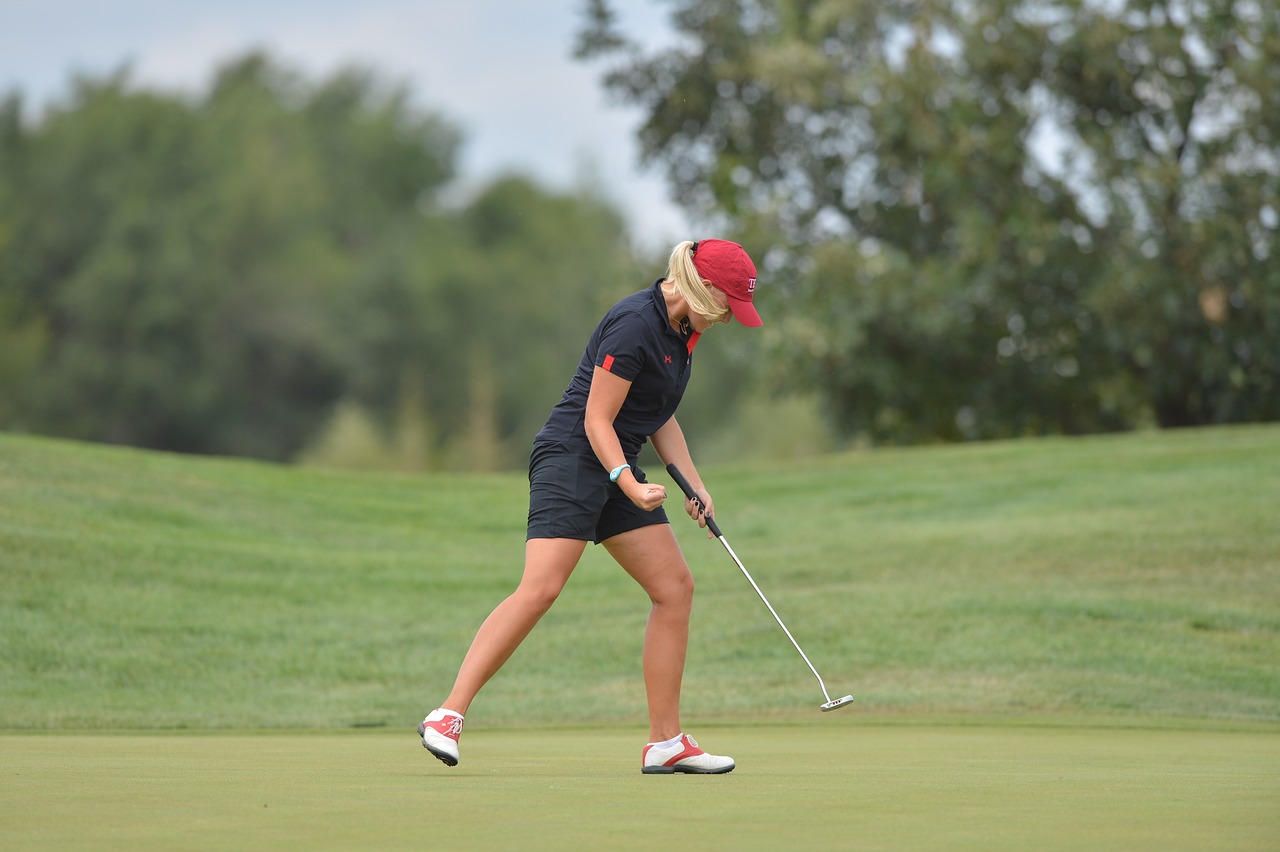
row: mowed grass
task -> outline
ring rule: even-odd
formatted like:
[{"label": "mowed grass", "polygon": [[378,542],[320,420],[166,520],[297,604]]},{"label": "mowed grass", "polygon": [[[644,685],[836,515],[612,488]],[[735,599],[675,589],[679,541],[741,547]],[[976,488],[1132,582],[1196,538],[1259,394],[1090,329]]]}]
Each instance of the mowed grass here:
[{"label": "mowed grass", "polygon": [[[1258,426],[851,453],[791,464],[721,466],[705,469],[724,532],[835,694],[856,693],[861,714],[1280,721],[1280,427]],[[415,477],[334,473],[0,434],[0,726],[26,731],[407,727],[443,698],[478,623],[519,580],[527,488],[524,475]],[[642,728],[646,716],[638,655],[649,601],[600,548],[591,547],[558,603],[470,710],[471,726],[620,722]],[[812,713],[823,699],[817,683],[729,558],[672,505],[674,524],[698,582],[684,699],[686,720],[754,720]]]},{"label": "mowed grass", "polygon": [[467,735],[465,763],[447,770],[405,736],[376,733],[238,735],[2,736],[1,821],[6,847],[17,849],[419,849],[632,850],[675,847],[747,850],[802,849],[1274,849],[1280,826],[1280,739],[1273,734],[1085,727],[884,725],[845,716],[805,725],[710,727],[706,737],[739,756],[739,768],[729,776],[641,776],[632,731],[607,728],[486,730]]},{"label": "mowed grass", "polygon": [[523,475],[408,477],[335,473],[0,435],[0,731],[0,836],[6,849],[310,848],[637,849],[676,844],[709,848],[1274,849],[1280,818],[1280,428],[1269,426],[863,452],[787,464],[707,467],[724,532],[837,694],[856,693],[856,705],[824,715],[817,683],[722,549],[680,518],[674,524],[699,583],[685,687],[685,726],[709,747],[738,759],[734,774],[707,778],[641,776],[637,764],[646,729],[638,656],[648,601],[599,548],[591,548],[560,601],[470,710],[461,766],[448,770],[420,749],[411,728],[445,692],[478,623],[519,578],[526,493]]}]

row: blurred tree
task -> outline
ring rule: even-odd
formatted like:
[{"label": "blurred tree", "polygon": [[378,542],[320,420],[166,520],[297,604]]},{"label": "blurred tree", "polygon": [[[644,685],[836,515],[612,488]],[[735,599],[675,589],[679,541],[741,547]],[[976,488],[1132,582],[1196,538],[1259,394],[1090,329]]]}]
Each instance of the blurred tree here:
[{"label": "blurred tree", "polygon": [[[219,68],[206,92],[185,96],[137,89],[126,72],[78,81],[71,96],[28,125],[16,93],[0,103],[0,427],[173,450],[415,470],[513,467],[525,463],[530,442],[572,374],[591,330],[612,302],[653,282],[665,271],[666,251],[637,262],[622,214],[602,196],[589,174],[572,192],[552,192],[519,175],[505,175],[445,205],[440,191],[451,179],[459,134],[440,117],[413,108],[405,91],[355,69],[312,83],[257,53]],[[732,446],[715,440],[749,386],[759,335],[716,335],[699,348],[695,379],[680,413],[695,447]]]},{"label": "blurred tree", "polygon": [[124,71],[102,80],[79,80],[68,103],[53,107],[34,128],[24,128],[16,98],[10,98],[0,120],[0,313],[5,349],[20,347],[25,369],[0,372],[6,402],[0,424],[60,435],[176,450],[286,458],[298,449],[342,395],[348,370],[336,297],[377,260],[405,221],[422,218],[417,205],[451,177],[458,134],[439,118],[410,110],[404,91],[382,89],[366,74],[348,71],[314,87],[254,54],[223,67],[206,97],[192,99],[133,90]]},{"label": "blurred tree", "polygon": [[18,254],[12,247],[17,237],[17,201],[23,193],[24,167],[29,156],[21,122],[22,106],[20,97],[15,93],[0,100],[0,423],[25,428],[28,418],[24,410],[24,399],[30,380],[48,348],[48,326],[46,314],[33,304],[29,295],[18,289],[26,271],[19,266]]},{"label": "blurred tree", "polygon": [[1280,275],[1276,275],[1280,216],[1280,9],[1272,2],[1140,3],[1109,16],[1084,5],[1069,26],[1046,21],[1050,44],[1039,73],[1052,98],[1049,112],[1076,152],[1077,194],[1106,238],[1113,259],[1089,295],[1090,313],[1098,318],[1105,349],[1152,407],[1162,426],[1280,418]]},{"label": "blurred tree", "polygon": [[434,211],[398,231],[393,248],[361,272],[365,279],[341,298],[353,366],[352,386],[358,399],[385,420],[393,416],[401,375],[407,371],[422,378],[429,411],[433,412],[441,467],[499,469],[522,465],[527,460],[530,442],[571,375],[593,326],[612,301],[645,285],[632,257],[624,220],[606,202],[585,192],[557,193],[542,189],[529,178],[512,175],[493,181],[460,207]]},{"label": "blurred tree", "polygon": [[1275,261],[1280,191],[1280,14],[1272,4],[1238,0],[1114,3],[917,0],[867,4],[851,0],[672,0],[675,46],[647,53],[619,32],[608,0],[588,0],[577,55],[613,59],[604,83],[613,94],[645,110],[639,137],[646,160],[664,167],[676,196],[687,206],[728,216],[751,246],[765,246],[762,275],[788,321],[766,326],[782,362],[815,384],[844,432],[896,441],[1119,429],[1153,417],[1164,426],[1280,418],[1280,282]]},{"label": "blurred tree", "polygon": [[[459,206],[428,212],[422,219],[397,226],[376,260],[360,268],[358,283],[339,295],[337,313],[342,316],[351,394],[376,420],[387,424],[402,417],[406,375],[420,389],[430,415],[431,467],[447,469],[507,469],[525,464],[532,439],[570,379],[595,324],[617,299],[650,285],[665,272],[665,251],[641,264],[634,258],[623,216],[588,187],[565,193],[548,191],[527,177],[512,174],[495,180]],[[745,389],[736,379],[749,373],[749,361],[728,337],[706,342],[698,351],[696,376],[680,416],[693,426],[690,441],[730,418]]]}]

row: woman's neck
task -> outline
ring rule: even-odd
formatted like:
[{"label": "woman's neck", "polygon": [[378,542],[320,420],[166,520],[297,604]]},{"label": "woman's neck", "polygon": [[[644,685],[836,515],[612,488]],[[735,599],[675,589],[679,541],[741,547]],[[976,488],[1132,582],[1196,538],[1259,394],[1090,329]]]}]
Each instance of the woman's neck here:
[{"label": "woman's neck", "polygon": [[670,325],[677,333],[686,334],[692,329],[688,318],[689,310],[687,302],[670,280],[663,282],[662,288]]}]

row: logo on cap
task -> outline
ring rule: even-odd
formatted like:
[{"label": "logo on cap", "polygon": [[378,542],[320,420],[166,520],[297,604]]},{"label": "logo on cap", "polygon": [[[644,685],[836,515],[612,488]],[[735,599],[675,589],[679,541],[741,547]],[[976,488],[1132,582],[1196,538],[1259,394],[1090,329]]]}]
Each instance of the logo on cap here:
[{"label": "logo on cap", "polygon": [[748,294],[753,294],[756,286],[756,278],[753,277],[748,279],[748,286],[747,290]]}]

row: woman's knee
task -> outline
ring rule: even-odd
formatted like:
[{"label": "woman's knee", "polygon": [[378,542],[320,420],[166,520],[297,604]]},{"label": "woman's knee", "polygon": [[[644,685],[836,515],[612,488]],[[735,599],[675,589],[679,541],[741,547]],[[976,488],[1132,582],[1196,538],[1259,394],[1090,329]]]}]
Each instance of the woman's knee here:
[{"label": "woman's knee", "polygon": [[695,589],[695,580],[686,565],[682,570],[674,571],[648,590],[652,601],[656,604],[687,607],[691,605]]},{"label": "woman's knee", "polygon": [[548,611],[558,598],[564,585],[543,580],[534,581],[526,578],[519,585],[514,595],[525,608],[540,615]]}]

